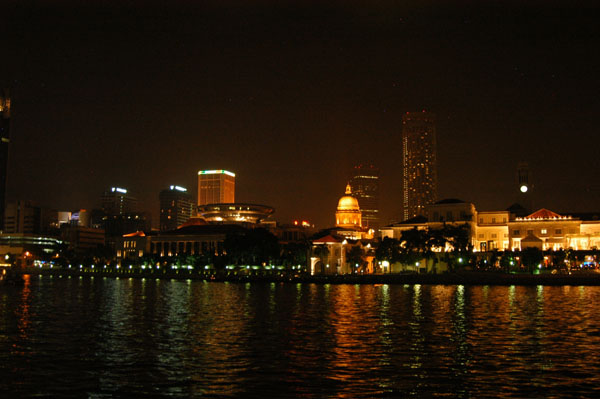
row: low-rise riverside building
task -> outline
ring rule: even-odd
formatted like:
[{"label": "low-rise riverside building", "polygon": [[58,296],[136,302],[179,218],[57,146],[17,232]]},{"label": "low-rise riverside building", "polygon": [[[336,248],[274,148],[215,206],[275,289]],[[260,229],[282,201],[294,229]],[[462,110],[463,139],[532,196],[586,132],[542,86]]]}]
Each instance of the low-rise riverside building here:
[{"label": "low-rise riverside building", "polygon": [[138,232],[125,235],[118,239],[116,255],[118,260],[127,259],[137,259],[149,255],[161,257],[172,257],[184,255],[199,255],[213,253],[222,253],[225,240],[228,234],[246,230],[241,225],[223,225],[201,224],[186,224],[175,230],[157,233],[150,233]]},{"label": "low-rise riverside building", "polygon": [[381,229],[381,239],[386,237],[400,239],[403,231],[415,229],[437,229],[447,225],[456,225],[465,224],[469,225],[469,240],[474,252],[483,252],[495,250],[520,250],[527,247],[537,247],[543,250],[558,250],[562,249],[587,250],[600,248],[600,214],[591,213],[561,214],[543,208],[526,216],[518,216],[509,210],[499,211],[478,211],[472,203],[456,200],[442,200],[426,208],[425,216],[420,216],[401,222],[389,225]]}]

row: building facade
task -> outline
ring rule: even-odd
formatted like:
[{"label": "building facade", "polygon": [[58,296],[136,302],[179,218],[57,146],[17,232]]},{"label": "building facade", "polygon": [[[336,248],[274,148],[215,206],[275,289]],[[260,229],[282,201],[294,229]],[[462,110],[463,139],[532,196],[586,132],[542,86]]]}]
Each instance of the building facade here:
[{"label": "building facade", "polygon": [[377,230],[379,226],[379,169],[372,165],[360,164],[355,166],[349,183],[351,188],[352,194],[359,202],[362,215],[362,225],[367,228]]},{"label": "building facade", "polygon": [[435,202],[437,195],[437,173],[435,116],[427,112],[407,112],[402,118],[402,148],[403,170],[403,220],[407,220],[416,216],[424,214],[426,206]]},{"label": "building facade", "polygon": [[53,227],[57,227],[58,211],[38,206],[30,201],[19,200],[15,201],[6,202],[3,233],[45,234],[50,233]]},{"label": "building facade", "polygon": [[198,172],[198,192],[197,205],[204,205],[222,203],[235,203],[235,174],[225,170],[203,170]]},{"label": "building facade", "polygon": [[225,238],[230,234],[246,231],[244,227],[236,225],[188,224],[175,229],[163,232],[154,235],[141,232],[126,234],[116,240],[116,255],[118,260],[139,258],[147,255],[165,257],[175,256],[223,254]]},{"label": "building facade", "polygon": [[127,189],[116,187],[111,187],[110,189],[105,191],[102,196],[102,208],[105,213],[112,216],[117,215],[122,215],[137,211],[137,199],[130,195]]},{"label": "building facade", "polygon": [[269,221],[270,216],[275,212],[274,208],[266,205],[242,203],[214,203],[216,204],[204,205],[198,205],[198,215],[209,223],[218,224],[239,224],[252,225],[263,224]]},{"label": "building facade", "polygon": [[338,202],[336,213],[336,227],[349,228],[362,228],[362,215],[358,200],[352,196],[352,191],[349,183],[346,188],[345,194]]},{"label": "building facade", "polygon": [[187,191],[187,189],[183,187],[175,185],[171,185],[168,189],[162,190],[159,195],[160,211],[160,231],[173,230],[185,223],[191,218],[194,212],[194,205],[192,197]]},{"label": "building facade", "polygon": [[60,229],[61,239],[67,244],[69,249],[74,251],[77,253],[83,253],[89,250],[92,250],[105,245],[105,230],[81,226],[74,224],[63,224]]},{"label": "building facade", "polygon": [[10,121],[10,110],[11,100],[6,89],[3,94],[0,94],[0,231],[3,231],[3,225],[5,212],[6,192],[6,186],[8,163],[8,154],[10,139],[9,133]]},{"label": "building facade", "polygon": [[509,210],[501,211],[477,211],[474,204],[457,200],[444,200],[426,207],[426,216],[418,216],[409,220],[387,226],[381,229],[381,237],[400,239],[403,231],[414,229],[435,229],[440,228],[445,224],[469,224],[469,240],[474,252],[483,252],[495,250],[514,250],[518,251],[528,247],[536,247],[542,250],[588,250],[600,248],[600,214],[583,214],[563,215],[543,208],[526,216],[518,216]]}]

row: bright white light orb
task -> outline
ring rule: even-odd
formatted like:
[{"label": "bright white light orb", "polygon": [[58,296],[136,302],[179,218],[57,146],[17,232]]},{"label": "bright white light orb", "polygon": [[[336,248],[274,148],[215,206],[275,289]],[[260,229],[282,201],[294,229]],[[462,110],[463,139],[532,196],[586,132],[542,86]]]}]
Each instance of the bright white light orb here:
[{"label": "bright white light orb", "polygon": [[520,191],[523,193],[525,193],[529,190],[528,189],[527,185],[523,185],[520,187]]}]

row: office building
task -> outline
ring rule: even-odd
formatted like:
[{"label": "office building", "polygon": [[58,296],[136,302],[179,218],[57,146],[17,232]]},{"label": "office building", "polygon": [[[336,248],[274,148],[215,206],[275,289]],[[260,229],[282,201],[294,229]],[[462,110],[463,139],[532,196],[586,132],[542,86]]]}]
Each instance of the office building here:
[{"label": "office building", "polygon": [[352,194],[358,201],[362,215],[362,225],[367,228],[377,230],[379,227],[379,170],[372,165],[364,164],[354,166],[352,175],[349,182]]},{"label": "office building", "polygon": [[225,170],[203,170],[198,172],[198,195],[197,202],[198,206],[211,204],[234,203],[235,201],[235,174]]},{"label": "office building", "polygon": [[121,215],[137,211],[137,199],[131,196],[126,189],[118,187],[112,187],[103,193],[102,198],[102,208],[106,215]]},{"label": "office building", "polygon": [[6,187],[8,160],[8,154],[10,139],[9,133],[10,117],[10,110],[11,100],[6,89],[3,94],[0,94],[0,231],[3,230],[3,224],[5,215]]},{"label": "office building", "polygon": [[51,233],[53,229],[57,227],[58,217],[58,211],[38,206],[29,201],[17,200],[19,201],[10,201],[6,203],[4,219],[4,233],[46,234]]},{"label": "office building", "polygon": [[174,230],[189,220],[192,216],[194,205],[192,197],[187,191],[187,189],[183,187],[175,185],[171,185],[168,189],[162,190],[159,195],[160,209],[160,231]]},{"label": "office building", "polygon": [[403,116],[402,137],[403,183],[403,220],[407,220],[419,215],[424,215],[426,205],[432,204],[436,201],[437,191],[436,138],[435,117],[432,113],[424,112],[408,112]]}]

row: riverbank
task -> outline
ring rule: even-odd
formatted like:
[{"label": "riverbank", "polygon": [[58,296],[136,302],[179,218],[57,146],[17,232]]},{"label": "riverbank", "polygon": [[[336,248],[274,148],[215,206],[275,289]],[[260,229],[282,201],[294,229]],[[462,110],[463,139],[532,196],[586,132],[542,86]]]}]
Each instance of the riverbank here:
[{"label": "riverbank", "polygon": [[64,277],[74,277],[85,276],[94,277],[193,280],[221,282],[277,282],[331,284],[419,284],[442,285],[536,285],[559,286],[565,285],[576,286],[600,286],[600,273],[590,272],[579,272],[571,274],[510,274],[498,272],[486,272],[464,271],[440,274],[397,274],[312,276],[305,274],[298,274],[278,273],[245,275],[221,273],[201,273],[184,270],[173,271],[165,270],[159,272],[155,271],[132,271],[128,270],[114,271],[84,271],[73,269],[48,269],[30,268],[23,270],[23,274],[38,275],[46,275]]}]

